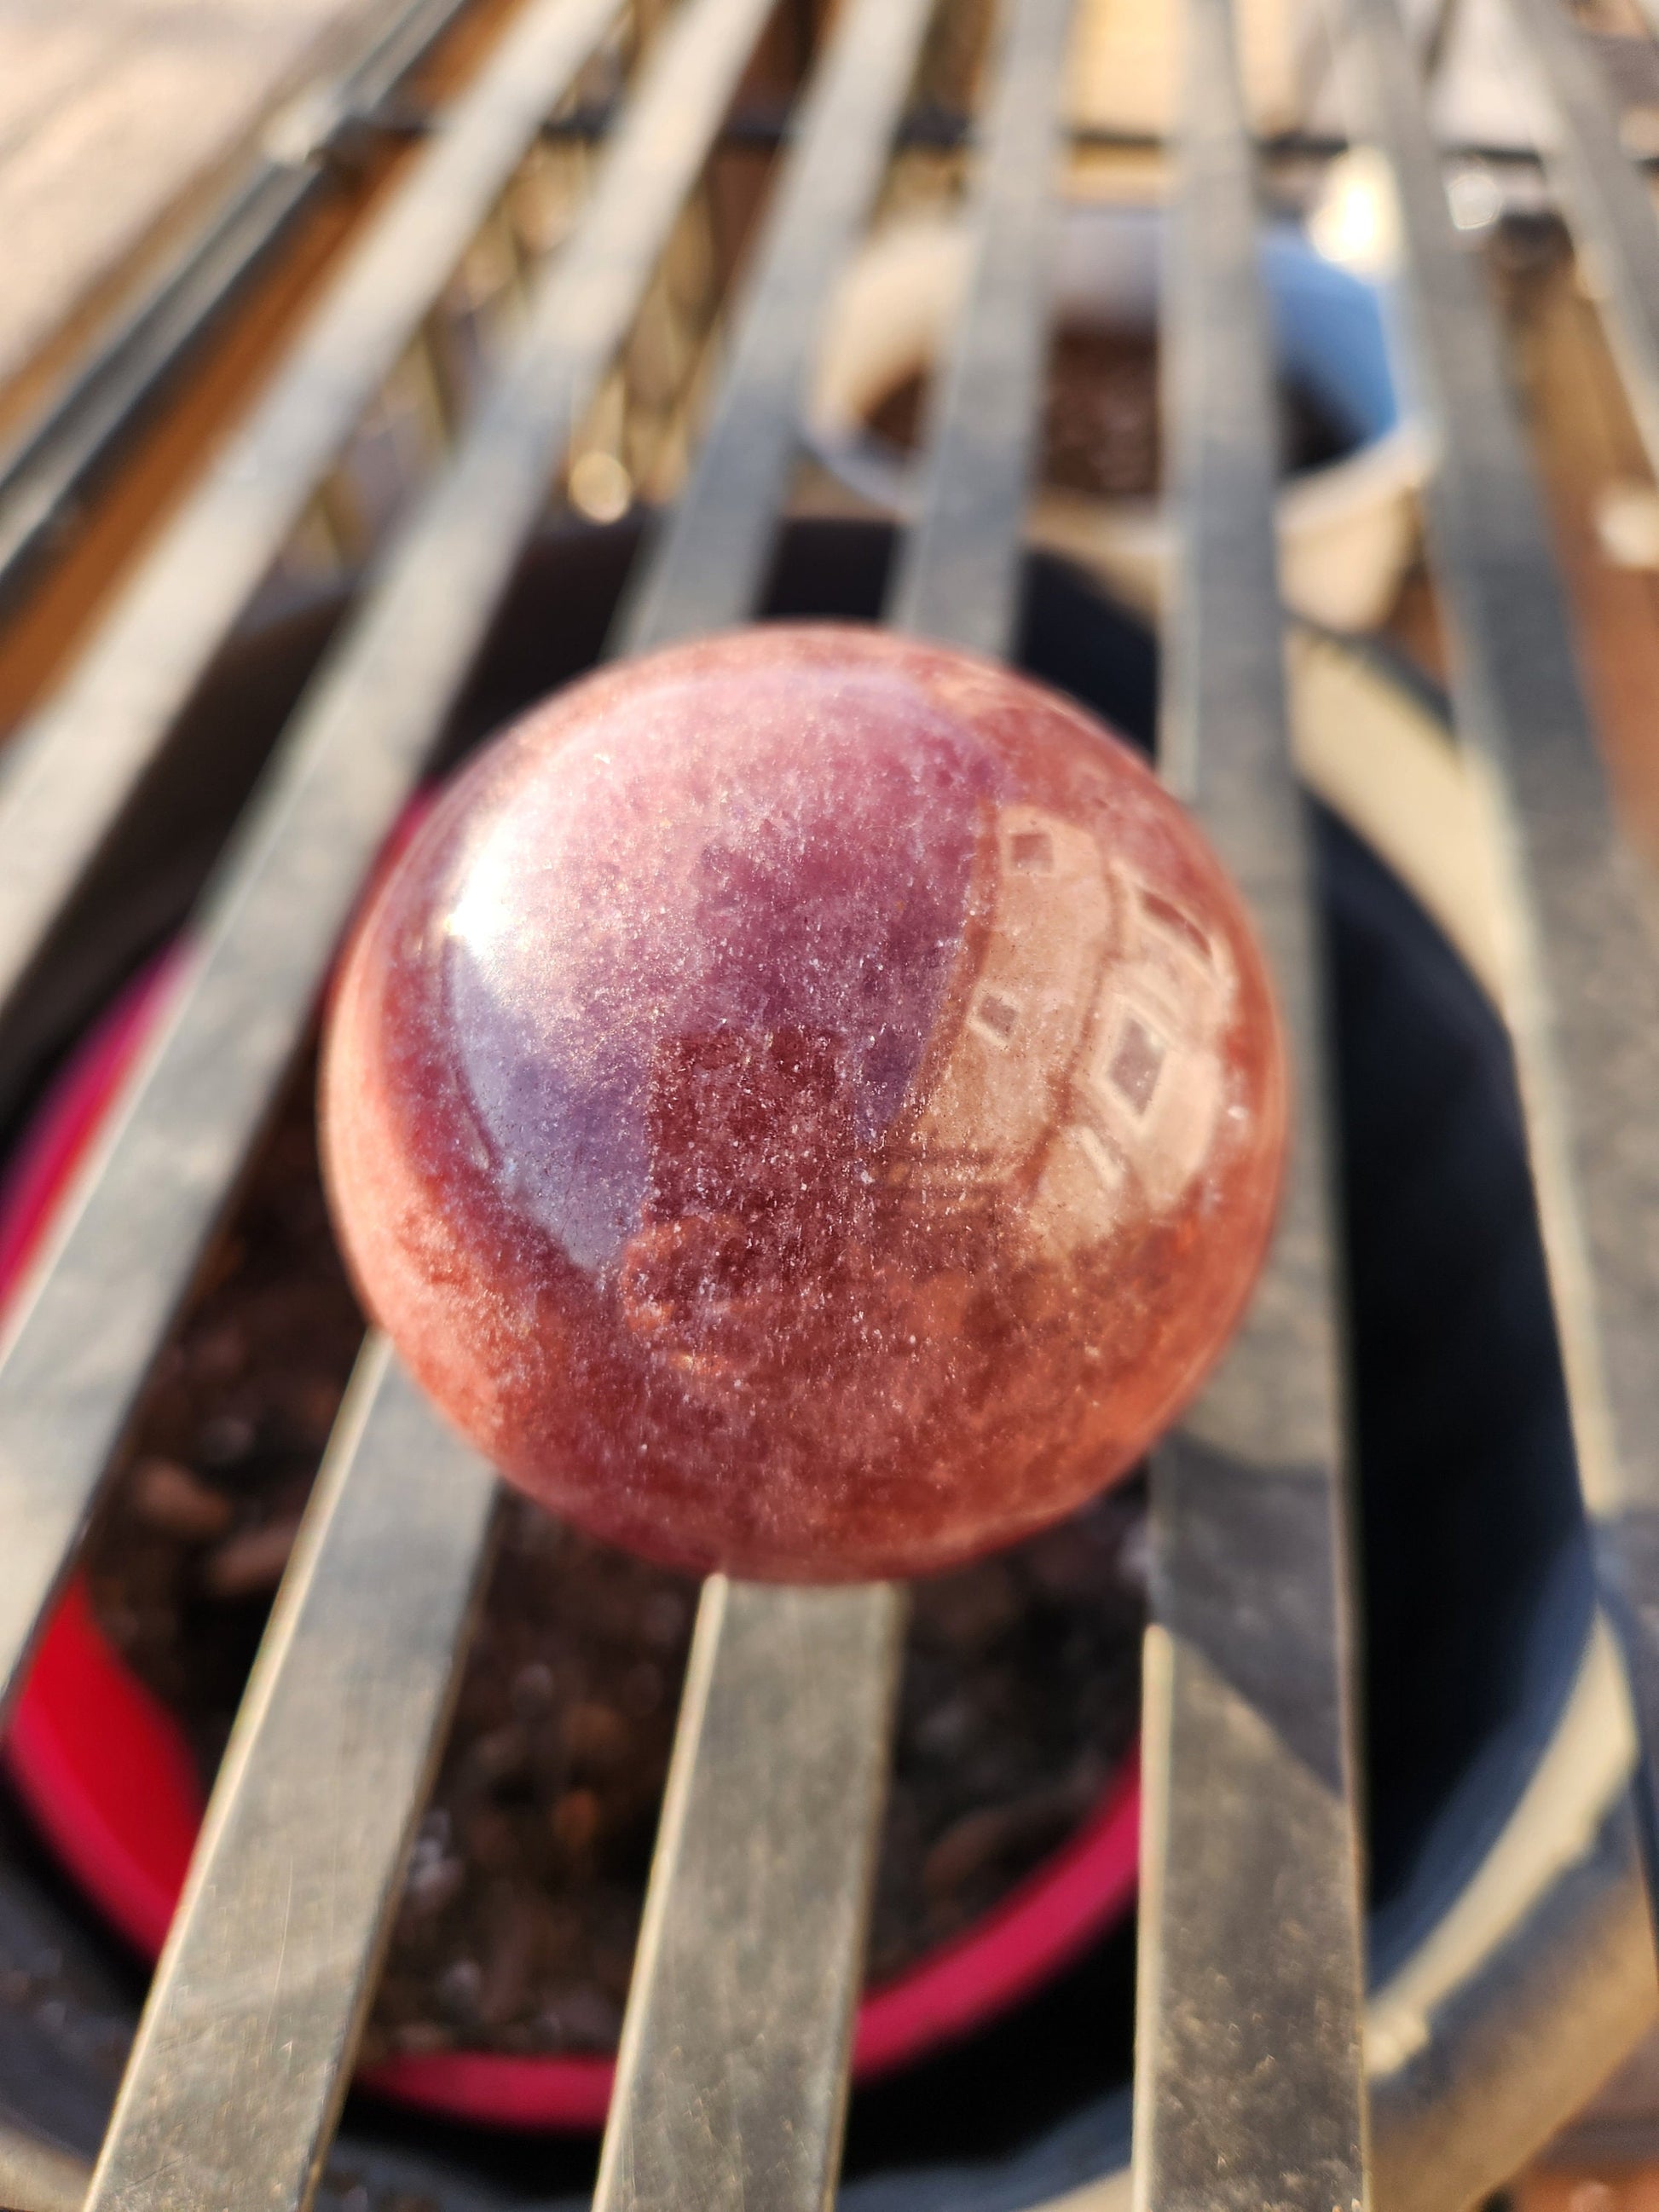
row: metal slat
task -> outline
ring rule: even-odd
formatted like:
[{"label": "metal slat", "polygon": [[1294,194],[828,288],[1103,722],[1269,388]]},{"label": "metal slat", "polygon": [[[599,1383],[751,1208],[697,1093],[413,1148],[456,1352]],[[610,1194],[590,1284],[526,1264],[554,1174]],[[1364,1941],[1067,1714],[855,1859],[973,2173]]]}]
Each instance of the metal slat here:
[{"label": "metal slat", "polygon": [[129,1090],[119,1121],[81,1185],[83,1199],[55,1243],[0,1363],[0,1521],[9,1536],[0,1563],[0,1684],[9,1689],[199,1254],[297,1044],[360,884],[428,757],[562,454],[628,326],[767,13],[771,0],[692,0],[665,34],[604,167],[584,222],[543,284],[522,343],[483,404],[461,449],[400,540],[379,586],[301,706],[226,858],[199,927],[186,989]]},{"label": "metal slat", "polygon": [[1547,162],[1569,210],[1582,260],[1601,294],[1632,411],[1651,465],[1659,470],[1659,231],[1650,186],[1621,150],[1618,113],[1593,55],[1561,10],[1560,0],[1508,0],[1538,68],[1554,126],[1547,148]]},{"label": "metal slat", "polygon": [[1430,552],[1451,627],[1456,720],[1485,805],[1505,991],[1599,1586],[1631,1675],[1644,1759],[1637,1795],[1653,1892],[1659,1809],[1659,953],[1650,922],[1651,880],[1620,836],[1574,659],[1567,611],[1492,313],[1474,266],[1451,228],[1419,84],[1393,0],[1344,0],[1337,21],[1352,28],[1354,80],[1393,170],[1408,251],[1405,284],[1417,381],[1438,441],[1437,465],[1426,494]]},{"label": "metal slat", "polygon": [[595,2212],[814,2212],[833,2202],[846,2092],[848,2056],[861,1974],[875,1831],[885,1792],[891,1710],[902,1648],[903,1611],[894,1590],[764,1588],[713,1577],[702,1598],[618,2064],[617,2085],[595,2195]]},{"label": "metal slat", "polygon": [[1277,439],[1270,341],[1258,267],[1255,165],[1238,86],[1229,0],[1188,0],[1175,253],[1168,280],[1166,396],[1181,550],[1166,633],[1160,764],[1166,781],[1194,810],[1249,903],[1275,979],[1295,1069],[1294,1146],[1273,1249],[1241,1331],[1182,1427],[1152,1455],[1152,1620],[1146,1636],[1134,2149],[1136,2206],[1357,2211],[1365,2201],[1361,2031],[1363,1920],[1349,1716],[1351,1606],[1324,1039],[1306,826],[1291,762],[1274,540]]},{"label": "metal slat", "polygon": [[[902,1636],[904,1604],[892,1588],[811,1591],[760,1588],[714,1577],[705,1584],[635,1972],[595,2202],[598,2212],[657,2205],[808,2206],[833,2193]],[[753,611],[798,446],[800,401],[830,290],[849,243],[875,197],[930,6],[927,0],[862,0],[847,14],[807,96],[740,314],[726,377],[694,474],[620,628],[623,649],[636,651],[741,619]]]},{"label": "metal slat", "polygon": [[371,1339],[354,1377],[241,1708],[87,2200],[87,2212],[222,2212],[226,2206],[297,2207],[308,2199],[337,2113],[415,1821],[425,1799],[485,1558],[495,1487],[491,1470],[434,1423],[382,1340]]},{"label": "metal slat", "polygon": [[338,81],[301,94],[271,120],[258,161],[200,237],[100,345],[93,358],[13,449],[0,469],[0,605],[19,591],[94,488],[145,412],[185,366],[303,210],[330,188],[330,154],[349,133],[365,124],[448,29],[469,0],[413,0],[374,41],[366,56]]},{"label": "metal slat", "polygon": [[311,492],[425,314],[554,106],[616,13],[618,0],[534,0],[469,91],[454,104],[416,169],[333,283],[265,399],[229,445],[125,591],[62,690],[13,741],[0,765],[0,1016],[28,974],[55,917],[93,860],[229,629],[300,518]]},{"label": "metal slat", "polygon": [[793,130],[794,147],[769,216],[714,410],[692,477],[672,516],[621,627],[624,650],[635,653],[746,618],[758,599],[790,470],[799,451],[801,393],[842,259],[879,186],[933,0],[868,0],[847,13],[842,30],[816,76]]},{"label": "metal slat", "polygon": [[[781,2212],[826,2205],[832,2199],[905,1613],[902,1594],[892,1586],[816,1591],[766,1589],[714,1577],[706,1586],[638,1954],[595,2212],[658,2212],[679,2204]],[[1029,438],[1043,362],[1043,238],[1057,148],[1058,82],[1070,0],[1024,0],[1008,26],[974,218],[975,272],[939,412],[919,532],[927,544],[899,588],[913,628],[931,616],[983,651],[1005,650],[1013,626]],[[788,265],[793,229],[810,230],[818,152],[808,140],[790,179],[754,305],[699,472],[626,633],[634,647],[738,617],[752,605],[793,449],[796,404],[828,269]],[[944,520],[959,514],[963,489],[988,559],[964,574]],[[818,118],[826,132],[853,84],[840,91],[828,71]],[[764,423],[757,457],[744,450],[744,425]],[[833,213],[844,238],[852,210]]]},{"label": "metal slat", "polygon": [[981,652],[1001,655],[1010,651],[1018,618],[1022,531],[1048,339],[1050,210],[1062,135],[1059,88],[1072,12],[1071,0],[1027,0],[1012,21],[986,136],[985,164],[972,217],[973,268],[960,325],[927,411],[919,511],[901,555],[887,617],[895,626]]}]

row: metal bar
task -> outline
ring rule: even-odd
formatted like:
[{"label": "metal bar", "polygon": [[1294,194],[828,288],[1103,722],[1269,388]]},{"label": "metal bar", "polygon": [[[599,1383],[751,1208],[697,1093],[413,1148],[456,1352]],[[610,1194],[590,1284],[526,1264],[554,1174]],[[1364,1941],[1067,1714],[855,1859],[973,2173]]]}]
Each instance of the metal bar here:
[{"label": "metal bar", "polygon": [[455,1662],[481,1583],[495,1488],[492,1471],[434,1421],[381,1340],[371,1339],[354,1378],[222,1766],[173,1930],[161,1960],[86,2204],[94,2212],[220,2212],[229,2204],[295,2209],[308,2199],[335,2118],[410,1844],[450,1709]]},{"label": "metal bar", "polygon": [[836,276],[854,232],[866,218],[883,175],[932,0],[866,0],[848,15],[805,100],[792,134],[795,146],[770,210],[718,400],[696,466],[624,621],[626,649],[635,652],[744,618],[759,597],[790,467],[798,452],[802,391]]},{"label": "metal bar", "polygon": [[469,0],[412,0],[344,76],[290,100],[268,126],[258,157],[198,238],[101,340],[94,353],[8,455],[0,472],[0,607],[15,599],[119,454],[126,440],[189,362],[301,214],[328,188],[330,153],[354,130],[362,126],[461,13]]},{"label": "metal bar", "polygon": [[763,1588],[714,1577],[704,1586],[618,2064],[617,2087],[594,2198],[596,2212],[671,2212],[679,2207],[768,2212],[829,2206],[833,2200],[877,1825],[883,1800],[903,1616],[896,1594],[884,1586],[845,1590]]},{"label": "metal bar", "polygon": [[1510,1027],[1600,1589],[1630,1674],[1644,1760],[1636,1793],[1652,1892],[1659,1850],[1659,954],[1651,925],[1652,882],[1619,833],[1575,663],[1567,610],[1492,308],[1452,228],[1395,0],[1343,0],[1364,68],[1356,78],[1393,171],[1408,250],[1405,286],[1418,384],[1438,441],[1438,461],[1426,495],[1430,550],[1452,630],[1455,717],[1484,801]]},{"label": "metal bar", "polygon": [[1363,1911],[1349,1715],[1351,1603],[1325,1051],[1307,833],[1290,753],[1274,541],[1275,413],[1268,327],[1258,269],[1255,173],[1237,73],[1230,0],[1187,0],[1175,252],[1168,276],[1166,393],[1181,550],[1166,629],[1160,764],[1166,781],[1194,808],[1248,900],[1273,969],[1296,1073],[1293,1151],[1273,1245],[1243,1328],[1194,1408],[1152,1456],[1151,1618],[1146,1650],[1133,2192],[1138,2212],[1195,2207],[1357,2212],[1365,2201],[1361,2031]]},{"label": "metal bar", "polygon": [[294,1052],[362,878],[430,753],[559,460],[628,327],[771,0],[693,0],[665,34],[603,168],[584,222],[544,283],[526,336],[457,455],[398,544],[377,589],[297,714],[224,860],[202,920],[186,990],[128,1091],[120,1122],[83,1182],[77,1207],[47,1258],[0,1364],[0,1522],[9,1536],[0,1563],[0,1684],[9,1689],[201,1249]]},{"label": "metal bar", "polygon": [[[706,1587],[641,1936],[595,2212],[641,2212],[682,2203],[738,2211],[826,2206],[833,2197],[866,1918],[885,1779],[905,1604],[891,1586],[836,1591],[768,1590],[714,1577]],[[872,104],[864,49],[881,36],[881,0],[869,0],[848,26],[810,105],[708,447],[624,634],[635,647],[738,617],[753,605],[793,453],[799,388],[835,258],[872,191],[922,14],[913,7],[900,45],[886,44],[885,99]],[[971,604],[953,609],[959,635],[994,652],[1012,631],[1029,420],[1042,375],[1043,292],[1041,246],[1054,167],[1058,76],[1070,0],[1023,0],[1008,27],[977,205],[975,273],[939,428],[945,464],[930,472],[921,526],[927,548],[910,569],[910,599],[919,616],[950,604],[940,511],[960,499],[953,467],[968,472],[975,528],[998,550]],[[847,143],[862,107],[866,141]]]},{"label": "metal bar", "polygon": [[[595,2202],[597,2212],[656,2205],[807,2206],[833,2195],[902,1636],[903,1601],[894,1589],[803,1591],[737,1584],[718,1576],[706,1583],[638,1953]],[[800,400],[830,293],[849,244],[874,199],[931,6],[930,0],[862,0],[847,11],[806,96],[737,325],[726,377],[692,478],[617,629],[623,649],[637,651],[741,619],[753,611],[798,444]]]},{"label": "metal bar", "polygon": [[1025,0],[1010,19],[970,219],[972,270],[957,331],[928,407],[918,513],[900,557],[887,617],[896,626],[988,653],[1008,651],[1018,618],[1021,538],[1048,340],[1050,213],[1061,139],[1060,82],[1071,19],[1071,0]]},{"label": "metal bar", "polygon": [[229,446],[125,591],[63,690],[13,742],[0,765],[0,1014],[27,975],[56,915],[82,877],[232,623],[296,524],[317,481],[403,349],[540,127],[614,15],[617,0],[536,0],[444,122],[428,152],[332,283],[268,397]]},{"label": "metal bar", "polygon": [[1561,9],[1560,0],[1509,0],[1537,68],[1553,126],[1545,143],[1547,165],[1571,215],[1582,260],[1604,303],[1611,337],[1640,435],[1652,465],[1659,470],[1659,228],[1650,188],[1621,150],[1617,109],[1593,55]]}]

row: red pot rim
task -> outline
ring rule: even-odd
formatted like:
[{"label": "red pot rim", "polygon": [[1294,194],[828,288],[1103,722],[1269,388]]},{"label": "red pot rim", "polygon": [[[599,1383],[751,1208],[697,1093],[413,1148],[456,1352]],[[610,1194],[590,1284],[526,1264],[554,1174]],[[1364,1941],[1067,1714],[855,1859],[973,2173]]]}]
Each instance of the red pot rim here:
[{"label": "red pot rim", "polygon": [[[158,1955],[174,1914],[204,1808],[194,1762],[174,1719],[127,1668],[97,1627],[82,1582],[73,1579],[44,1631],[7,1734],[4,1755],[19,1793],[55,1854],[114,1928],[149,1959]],[[890,2071],[983,2025],[1058,1972],[1126,1914],[1135,1893],[1139,1821],[1139,1760],[1132,1750],[1081,1830],[972,1928],[864,1997],[858,2014],[854,2064],[859,2080]],[[179,969],[170,953],[143,970],[88,1034],[47,1094],[0,1183],[0,1309],[3,1308],[56,1220],[70,1185],[134,1060],[164,1011]],[[361,2070],[358,2086],[398,2102],[472,2123],[513,2128],[599,2129],[606,2117],[615,2067],[611,2057],[583,2055],[517,2056],[466,2051],[398,2057]]]}]

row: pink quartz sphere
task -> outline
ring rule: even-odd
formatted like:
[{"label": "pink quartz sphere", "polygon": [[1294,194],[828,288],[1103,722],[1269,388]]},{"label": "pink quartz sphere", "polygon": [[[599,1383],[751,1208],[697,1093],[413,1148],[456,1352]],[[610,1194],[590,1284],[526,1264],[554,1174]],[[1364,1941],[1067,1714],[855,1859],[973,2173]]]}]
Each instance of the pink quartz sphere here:
[{"label": "pink quartz sphere", "polygon": [[586,1530],[678,1566],[821,1582],[925,1573],[1006,1543],[1062,1515],[1127,1471],[1191,1397],[1238,1319],[1268,1242],[1285,1148],[1287,1086],[1280,1031],[1260,953],[1239,900],[1196,827],[1133,753],[1075,705],[992,662],[871,629],[795,625],[724,635],[604,670],[540,706],[464,768],[390,872],[354,934],[330,1014],[323,1078],[323,1152],[335,1222],[365,1304],[438,1407],[514,1483]]}]

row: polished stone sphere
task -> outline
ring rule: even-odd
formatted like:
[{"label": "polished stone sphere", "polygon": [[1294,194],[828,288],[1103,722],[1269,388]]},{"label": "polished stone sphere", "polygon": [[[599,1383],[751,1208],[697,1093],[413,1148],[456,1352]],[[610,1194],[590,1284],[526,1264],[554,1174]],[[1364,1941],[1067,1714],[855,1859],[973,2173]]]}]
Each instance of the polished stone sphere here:
[{"label": "polished stone sphere", "polygon": [[445,1415],[518,1486],[585,1529],[676,1565],[808,1582],[920,1574],[1013,1540],[1121,1477],[1192,1396],[1241,1315],[1268,1240],[1285,1151],[1287,1086],[1282,1040],[1261,955],[1238,898],[1196,827],[1135,756],[1075,705],[991,662],[870,629],[780,625],[722,635],[606,669],[548,701],[465,766],[387,875],[353,936],[331,1008],[323,1078],[323,1149],[333,1216],[365,1304]]}]

